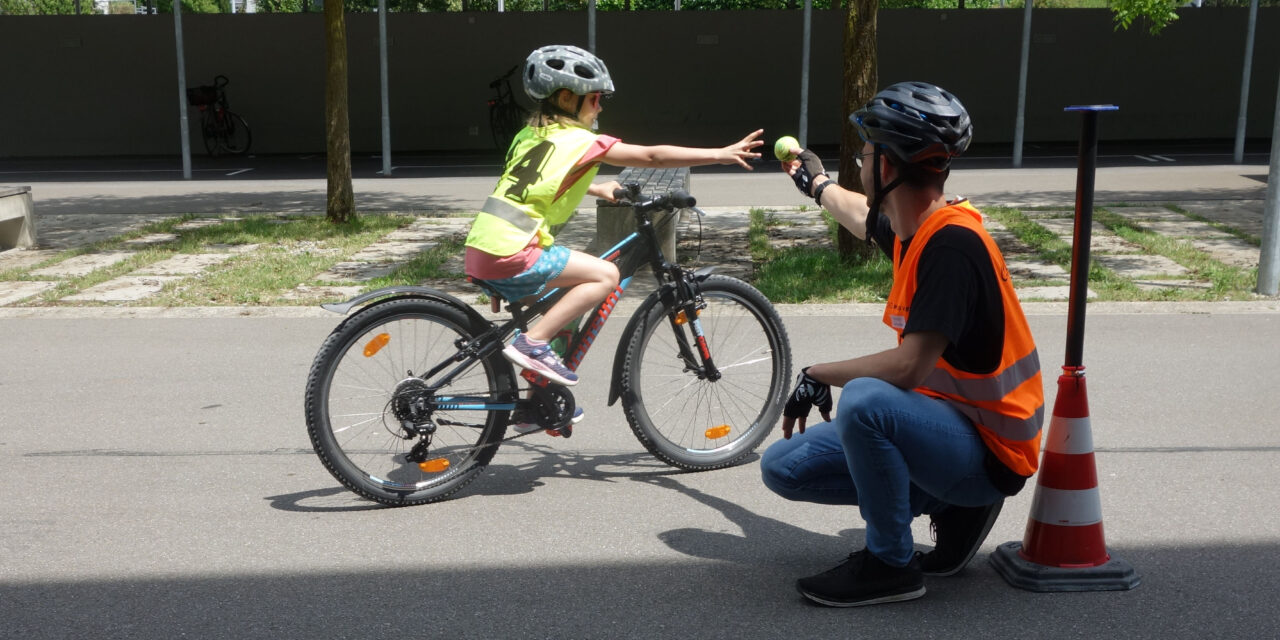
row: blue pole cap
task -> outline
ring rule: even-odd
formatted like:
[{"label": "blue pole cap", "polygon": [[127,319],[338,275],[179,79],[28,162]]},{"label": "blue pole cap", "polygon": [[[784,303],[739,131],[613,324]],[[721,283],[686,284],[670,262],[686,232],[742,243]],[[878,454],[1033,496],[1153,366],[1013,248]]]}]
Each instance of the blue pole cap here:
[{"label": "blue pole cap", "polygon": [[1064,110],[1069,112],[1073,111],[1084,112],[1116,111],[1120,108],[1115,105],[1078,105],[1066,107]]}]

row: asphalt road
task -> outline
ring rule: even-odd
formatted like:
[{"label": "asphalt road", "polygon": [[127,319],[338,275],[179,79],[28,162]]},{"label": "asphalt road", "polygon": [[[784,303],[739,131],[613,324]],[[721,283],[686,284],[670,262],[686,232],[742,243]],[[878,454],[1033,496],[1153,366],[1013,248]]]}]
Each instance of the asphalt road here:
[{"label": "asphalt road", "polygon": [[[678,473],[650,459],[631,435],[619,407],[605,407],[603,378],[622,322],[608,326],[584,366],[579,398],[588,415],[571,440],[530,436],[500,450],[490,470],[453,501],[394,510],[360,500],[337,485],[311,453],[302,418],[302,387],[311,358],[337,317],[241,317],[218,311],[212,317],[114,318],[44,315],[0,318],[0,478],[5,488],[0,517],[0,638],[53,638],[668,638],[816,637],[933,638],[1280,638],[1273,600],[1280,583],[1280,432],[1276,432],[1278,315],[1226,303],[1209,307],[1091,306],[1084,355],[1108,546],[1137,569],[1143,583],[1129,592],[1037,594],[1008,587],[985,561],[998,543],[1022,538],[1033,490],[1011,500],[971,568],[952,578],[930,579],[924,599],[849,611],[810,606],[793,591],[794,578],[827,569],[861,544],[864,525],[854,510],[788,503],[762,489],[755,460],[733,469],[697,474]],[[886,348],[893,337],[865,307],[784,309],[797,365]],[[1061,305],[1030,307],[1045,373],[1050,408],[1067,325]],[[917,540],[928,544],[927,519],[916,523]]]}]

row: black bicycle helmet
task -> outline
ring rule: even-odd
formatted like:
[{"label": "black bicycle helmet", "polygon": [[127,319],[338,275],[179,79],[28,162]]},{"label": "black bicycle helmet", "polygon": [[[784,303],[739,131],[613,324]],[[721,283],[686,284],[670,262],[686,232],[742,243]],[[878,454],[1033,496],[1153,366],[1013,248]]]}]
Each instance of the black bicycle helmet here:
[{"label": "black bicycle helmet", "polygon": [[876,94],[867,104],[849,117],[863,139],[885,150],[901,163],[921,165],[940,172],[949,166],[951,159],[963,153],[969,145],[972,137],[972,124],[966,109],[954,95],[937,86],[921,82],[901,82],[893,85]]},{"label": "black bicycle helmet", "polygon": [[604,62],[592,53],[572,45],[549,45],[535,50],[527,58],[523,75],[524,88],[528,96],[536,102],[547,98],[560,89],[567,89],[579,96],[598,91],[609,93],[614,92],[614,84]]}]

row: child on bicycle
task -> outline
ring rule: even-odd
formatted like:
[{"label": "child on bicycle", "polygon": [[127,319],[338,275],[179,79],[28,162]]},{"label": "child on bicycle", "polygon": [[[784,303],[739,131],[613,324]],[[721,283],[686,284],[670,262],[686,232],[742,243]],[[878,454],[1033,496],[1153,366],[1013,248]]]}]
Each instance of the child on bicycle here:
[{"label": "child on bicycle", "polygon": [[645,146],[626,144],[613,137],[592,132],[602,108],[601,100],[612,93],[615,87],[603,60],[575,46],[555,45],[536,49],[526,60],[522,76],[525,93],[539,105],[526,127],[517,133],[508,151],[504,173],[474,221],[466,241],[465,270],[469,277],[484,281],[512,302],[538,294],[550,287],[569,290],[555,305],[504,349],[504,355],[515,364],[563,385],[576,385],[579,376],[566,367],[548,343],[560,329],[604,300],[620,282],[619,270],[613,263],[555,244],[550,229],[567,221],[586,194],[613,201],[617,181],[591,184],[602,162],[617,166],[676,167],[734,163],[750,170],[747,160],[761,156],[753,150],[762,145],[760,129],[723,148],[695,148],[665,145]]}]

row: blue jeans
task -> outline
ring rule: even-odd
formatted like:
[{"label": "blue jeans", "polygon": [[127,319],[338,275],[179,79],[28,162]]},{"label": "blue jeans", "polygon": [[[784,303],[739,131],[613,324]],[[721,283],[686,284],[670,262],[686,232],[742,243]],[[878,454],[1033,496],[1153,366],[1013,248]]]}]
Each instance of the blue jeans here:
[{"label": "blue jeans", "polygon": [[911,525],[913,518],[924,513],[933,513],[948,505],[977,506],[995,503],[1004,497],[989,481],[984,465],[986,447],[969,419],[945,401],[902,389],[876,378],[859,378],[844,385],[833,422],[813,424],[804,433],[773,443],[762,456],[761,467],[764,484],[782,497],[793,500],[835,505],[857,505],[866,524],[867,550],[889,565],[905,566],[914,552]]}]

